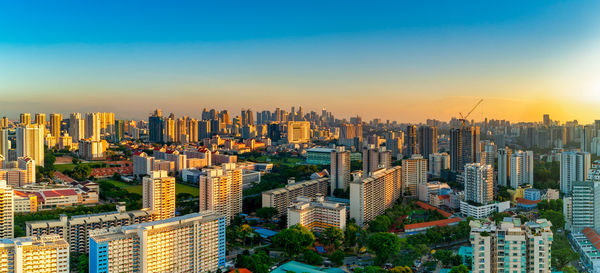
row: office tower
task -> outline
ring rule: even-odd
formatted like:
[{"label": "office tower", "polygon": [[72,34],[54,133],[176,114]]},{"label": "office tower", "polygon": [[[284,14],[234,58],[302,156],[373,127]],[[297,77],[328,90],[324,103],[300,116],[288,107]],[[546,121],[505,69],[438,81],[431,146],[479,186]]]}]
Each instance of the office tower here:
[{"label": "office tower", "polygon": [[287,128],[287,139],[288,143],[306,143],[310,141],[310,122],[306,121],[289,121]]},{"label": "office tower", "polygon": [[149,141],[154,143],[158,143],[163,142],[164,136],[164,128],[163,119],[161,115],[161,111],[160,109],[156,109],[152,115],[150,116],[148,121],[149,123]]},{"label": "office tower", "polygon": [[237,215],[242,212],[242,169],[237,167],[235,163],[226,163],[219,167],[207,168],[203,169],[204,174],[199,177],[199,211],[203,211],[210,210],[222,213],[227,216],[227,223]]},{"label": "office tower", "polygon": [[[25,178],[26,176],[25,183],[28,184],[34,183],[37,181],[36,178],[36,168],[35,161],[29,157],[19,157],[17,161],[17,168],[25,171]],[[22,186],[24,185],[20,185],[18,186]]]},{"label": "office tower", "polygon": [[442,171],[451,169],[450,168],[450,156],[446,153],[434,153],[429,155],[429,174],[430,174],[435,177],[440,177],[442,172]]},{"label": "office tower", "polygon": [[199,141],[199,133],[198,120],[194,119],[189,119],[188,121],[188,125],[189,131],[188,129],[189,138],[189,142],[196,143]]},{"label": "office tower", "polygon": [[242,109],[241,113],[241,117],[242,125],[254,125],[254,119],[252,111],[249,109],[246,110]]},{"label": "office tower", "polygon": [[187,131],[187,117],[183,117],[176,120],[175,121],[175,127],[174,142],[186,143],[189,142],[189,137]]},{"label": "office tower", "polygon": [[207,138],[210,138],[211,134],[211,125],[210,121],[204,120],[198,122],[198,129],[199,127],[198,136],[199,140]]},{"label": "office tower", "polygon": [[69,246],[67,242],[58,235],[47,235],[38,237],[25,237],[10,239],[0,240],[0,265],[2,265],[2,272],[14,273],[29,272],[46,272],[69,273]]},{"label": "office tower", "polygon": [[211,135],[219,134],[220,133],[223,126],[220,121],[221,120],[215,119],[211,120],[210,121],[210,129]]},{"label": "office tower", "polygon": [[143,207],[153,210],[156,215],[158,220],[167,219],[175,216],[175,178],[168,176],[166,171],[153,171],[150,177],[143,177]]},{"label": "office tower", "polygon": [[379,169],[384,168],[391,168],[391,151],[386,151],[385,147],[381,147],[377,149],[372,146],[369,147],[364,147],[362,153],[363,162],[362,160],[363,168],[363,177],[367,177],[373,172]]},{"label": "office tower", "polygon": [[497,180],[499,186],[507,187],[511,185],[510,183],[511,171],[510,167],[511,165],[512,150],[507,147],[498,149],[497,155],[498,159],[497,172],[498,177]]},{"label": "office tower", "polygon": [[37,113],[35,114],[34,123],[36,124],[43,128],[45,128],[46,124],[46,117],[45,113]]},{"label": "office tower", "polygon": [[16,153],[17,157],[23,157],[27,156],[34,160],[37,166],[44,166],[44,128],[37,125],[27,125],[29,126],[18,127],[16,130],[16,138],[17,142],[16,149]]},{"label": "office tower", "polygon": [[560,158],[560,190],[565,194],[570,194],[572,187],[572,183],[576,181],[586,181],[588,172],[591,166],[591,157],[590,153],[586,152],[575,151],[566,151],[561,153]]},{"label": "office tower", "polygon": [[354,146],[358,149],[362,143],[363,137],[363,131],[362,124],[342,124],[340,127],[340,135],[338,141],[338,145],[343,145],[349,147]]},{"label": "office tower", "polygon": [[80,140],[85,139],[85,119],[82,119],[81,114],[79,113],[73,113],[70,115],[69,124],[69,134],[72,136],[73,142],[77,142]]},{"label": "office tower", "polygon": [[406,148],[404,151],[406,156],[410,157],[414,154],[420,154],[419,149],[418,151],[419,145],[417,141],[417,129],[416,125],[410,125],[406,127],[405,138],[405,142]]},{"label": "office tower", "polygon": [[286,213],[287,209],[296,198],[300,196],[309,197],[315,197],[319,194],[324,195],[328,194],[329,179],[325,177],[311,180],[296,182],[292,182],[288,181],[288,183],[285,187],[266,191],[261,194],[262,202],[262,207],[271,207],[277,209],[278,213],[278,217]]},{"label": "office tower", "polygon": [[549,115],[550,114],[544,114],[543,117],[543,124],[546,126],[550,126],[551,121]]},{"label": "office tower", "polygon": [[351,179],[350,173],[351,171],[351,166],[350,151],[346,151],[344,146],[338,146],[335,151],[331,151],[330,176],[330,181],[331,195],[333,195],[335,189],[347,190]]},{"label": "office tower", "polygon": [[0,238],[13,238],[14,211],[14,192],[12,187],[8,186],[6,181],[0,179]]},{"label": "office tower", "polygon": [[299,224],[314,232],[321,232],[330,227],[335,227],[345,231],[346,223],[346,205],[342,203],[338,203],[325,200],[324,196],[319,194],[315,198],[305,197],[298,197],[294,202],[287,210],[287,224],[288,228],[294,225]]},{"label": "office tower", "polygon": [[114,113],[108,112],[104,112],[96,114],[99,116],[100,124],[100,135],[105,135],[109,136],[114,134],[115,130],[115,122]]},{"label": "office tower", "polygon": [[581,151],[584,152],[591,152],[591,143],[594,136],[595,138],[596,132],[594,132],[594,127],[589,125],[585,125],[581,134],[580,142],[581,146]]},{"label": "office tower", "polygon": [[438,136],[437,131],[437,127],[433,126],[419,126],[418,136],[419,152],[425,159],[429,159],[429,155],[437,152],[438,148],[437,141]]},{"label": "office tower", "polygon": [[504,218],[497,227],[494,222],[490,222],[479,220],[474,220],[470,222],[471,229],[470,236],[470,240],[473,250],[472,257],[472,266],[475,270],[472,272],[491,273],[502,272],[507,273],[512,272],[551,273],[551,262],[550,255],[553,238],[553,234],[551,230],[552,224],[545,219],[539,219],[534,222],[521,223],[520,218]]},{"label": "office tower", "polygon": [[402,195],[407,196],[418,196],[418,186],[423,183],[427,183],[427,159],[425,159],[420,155],[416,155],[412,155],[410,159],[403,159],[402,162],[403,171],[402,172]]},{"label": "office tower", "polygon": [[573,181],[572,185],[570,202],[571,209],[565,211],[571,214],[569,215],[565,215],[567,219],[571,219],[571,223],[567,223],[567,227],[573,232],[578,232],[587,227],[591,228],[598,232],[600,231],[600,182],[596,181]]},{"label": "office tower", "polygon": [[464,127],[457,129],[452,129],[450,132],[450,149],[451,171],[456,172],[460,172],[464,170],[465,164],[477,162],[477,156],[480,151],[480,138],[479,127],[472,127]]},{"label": "office tower", "polygon": [[6,159],[8,159],[8,151],[10,148],[10,143],[8,139],[8,134],[9,130],[4,128],[0,128],[0,155],[1,155]]},{"label": "office tower", "polygon": [[31,124],[31,114],[29,113],[21,113],[20,116],[20,125],[26,126]]},{"label": "office tower", "polygon": [[394,134],[392,134],[387,136],[386,139],[385,145],[387,150],[391,151],[392,156],[400,160],[403,156],[404,136],[404,132],[390,132]]},{"label": "office tower", "polygon": [[119,142],[123,139],[124,135],[125,127],[125,121],[121,120],[115,120],[114,123],[114,132],[112,135],[112,137],[113,141],[118,143]]},{"label": "office tower", "polygon": [[400,196],[402,183],[402,167],[397,166],[389,169],[381,169],[374,172],[368,177],[357,180],[350,183],[350,217],[355,219],[358,226],[363,226],[384,212],[393,205]]},{"label": "office tower", "polygon": [[50,133],[52,136],[57,138],[60,137],[61,128],[62,116],[61,114],[53,113],[51,114],[50,115]]},{"label": "office tower", "polygon": [[207,210],[206,212],[194,213],[165,220],[96,231],[90,235],[90,273],[129,272],[215,272],[219,269],[224,269],[226,249],[225,236],[226,232],[225,215]]},{"label": "office tower", "polygon": [[164,133],[162,142],[168,143],[172,143],[177,141],[176,132],[176,121],[173,114],[172,113],[169,117],[164,120]]},{"label": "office tower", "polygon": [[100,140],[101,132],[101,124],[100,113],[86,113],[85,122],[85,138],[88,139],[95,141],[99,141]]},{"label": "office tower", "polygon": [[515,189],[522,185],[528,185],[533,186],[533,151],[519,151],[514,152],[511,156],[510,163],[510,183],[512,188]]},{"label": "office tower", "polygon": [[228,110],[222,110],[219,114],[219,120],[226,125],[230,125],[231,123],[230,115]]},{"label": "office tower", "polygon": [[6,117],[2,117],[0,120],[0,129],[5,128],[7,128],[9,123],[8,122],[8,118]]},{"label": "office tower", "polygon": [[493,201],[494,184],[493,173],[493,167],[488,165],[482,165],[479,163],[470,163],[465,165],[464,170],[464,175],[465,201],[471,201],[481,205],[485,205]]}]

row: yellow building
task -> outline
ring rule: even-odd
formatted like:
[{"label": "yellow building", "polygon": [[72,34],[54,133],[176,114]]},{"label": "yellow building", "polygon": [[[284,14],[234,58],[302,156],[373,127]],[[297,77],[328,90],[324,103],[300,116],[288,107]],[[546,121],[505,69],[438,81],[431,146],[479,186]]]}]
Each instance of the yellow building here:
[{"label": "yellow building", "polygon": [[306,143],[310,141],[310,122],[306,121],[289,121],[287,128],[287,137],[288,143]]},{"label": "yellow building", "polygon": [[345,204],[325,201],[324,196],[319,193],[315,198],[303,197],[298,197],[294,203],[287,209],[287,220],[288,228],[294,225],[299,224],[315,232],[321,232],[329,227],[335,227],[344,230],[346,226],[346,208]]},{"label": "yellow building", "polygon": [[175,186],[176,182],[174,177],[169,177],[166,171],[153,171],[150,177],[143,177],[143,207],[153,210],[156,214],[159,220],[171,218],[175,216],[175,198],[176,200]]},{"label": "yellow building", "polygon": [[69,246],[67,242],[58,235],[46,235],[38,237],[25,237],[13,239],[8,239],[0,240],[0,272],[14,273],[56,272],[59,273],[69,273]]},{"label": "yellow building", "polygon": [[242,168],[238,168],[235,163],[224,163],[221,168],[216,167],[203,169],[204,174],[199,177],[199,211],[211,210],[225,214],[228,222],[238,214],[242,212]]},{"label": "yellow building", "polygon": [[14,207],[13,203],[14,197],[14,193],[12,188],[6,184],[6,181],[0,179],[0,238],[13,238],[14,211]]}]

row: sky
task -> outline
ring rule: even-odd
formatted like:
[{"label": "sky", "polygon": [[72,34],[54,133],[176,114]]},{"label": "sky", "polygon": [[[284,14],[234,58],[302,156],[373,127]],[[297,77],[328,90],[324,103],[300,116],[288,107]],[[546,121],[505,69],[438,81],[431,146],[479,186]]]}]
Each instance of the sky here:
[{"label": "sky", "polygon": [[25,1],[0,1],[0,115],[14,119],[22,112],[69,112],[113,111],[120,119],[145,118],[155,108],[178,115],[199,116],[203,108],[228,109],[235,116],[244,108],[259,110],[298,106],[319,112],[324,107],[340,118],[359,115],[365,119],[378,118],[409,122],[422,122],[429,118],[447,120],[469,111],[479,99],[485,100],[470,116],[478,121],[484,117],[517,121],[539,121],[546,112],[554,120],[589,122],[600,116],[600,1],[470,1],[120,1]]}]

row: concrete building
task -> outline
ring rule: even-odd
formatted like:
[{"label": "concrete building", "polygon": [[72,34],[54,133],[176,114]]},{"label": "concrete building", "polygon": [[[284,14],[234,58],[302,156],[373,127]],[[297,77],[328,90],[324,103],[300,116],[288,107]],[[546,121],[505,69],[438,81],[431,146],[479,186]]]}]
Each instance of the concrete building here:
[{"label": "concrete building", "polygon": [[571,222],[567,222],[567,229],[577,232],[581,231],[584,228],[589,227],[597,231],[600,231],[600,182],[594,181],[574,181],[572,185],[571,197],[570,202],[565,202],[564,205],[567,203],[572,207],[564,212],[568,215],[564,216]]},{"label": "concrete building", "polygon": [[90,273],[128,272],[215,272],[219,269],[225,269],[226,245],[225,241],[226,227],[226,217],[222,214],[210,211],[205,211],[153,222],[149,222],[116,228],[97,230],[90,235]]},{"label": "concrete building", "polygon": [[427,159],[424,159],[421,155],[413,154],[410,159],[402,159],[402,166],[403,169],[402,174],[402,196],[418,196],[420,195],[418,191],[420,184],[427,184]]},{"label": "concrete building", "polygon": [[321,165],[327,165],[331,163],[331,153],[335,151],[335,149],[330,148],[318,147],[314,147],[316,148],[311,148],[306,150],[306,163],[308,164]]},{"label": "concrete building", "polygon": [[590,153],[586,152],[575,151],[565,151],[560,154],[560,188],[561,192],[567,195],[571,193],[573,182],[578,181],[584,181],[587,179],[588,171],[591,167],[591,157]]},{"label": "concrete building", "polygon": [[493,201],[493,188],[494,190],[493,168],[488,165],[482,165],[479,163],[471,163],[464,166],[464,172],[465,201],[469,201],[484,205],[485,205]]},{"label": "concrete building", "polygon": [[429,203],[430,201],[430,196],[432,193],[436,195],[443,195],[441,192],[442,189],[446,189],[449,192],[451,192],[451,189],[449,185],[445,183],[443,183],[436,181],[431,182],[419,183],[417,193],[418,191],[418,200]]},{"label": "concrete building", "polygon": [[6,184],[6,181],[0,179],[0,238],[13,238],[14,234],[14,193],[12,188]]},{"label": "concrete building", "polygon": [[368,147],[364,147],[362,151],[363,176],[363,177],[367,177],[373,172],[377,170],[382,168],[386,169],[391,167],[391,152],[387,151],[385,147],[375,148],[374,145],[369,145]]},{"label": "concrete building", "polygon": [[100,141],[101,133],[101,117],[100,113],[86,113],[85,116],[85,139],[88,139],[92,141]]},{"label": "concrete building", "polygon": [[398,166],[388,169],[380,169],[370,174],[370,176],[350,183],[350,217],[355,219],[358,225],[363,226],[375,218],[393,205],[400,196],[402,184],[402,167]]},{"label": "concrete building", "polygon": [[456,129],[451,129],[450,134],[450,159],[451,171],[456,172],[463,172],[465,164],[477,162],[479,151],[480,153],[480,131],[479,127],[473,126],[468,127],[464,127]]},{"label": "concrete building", "polygon": [[528,185],[533,186],[533,163],[534,165],[533,152],[531,151],[516,151],[511,155],[510,166],[510,180],[511,188],[515,189],[522,185]]},{"label": "concrete building", "polygon": [[45,128],[41,126],[35,125],[29,125],[27,126],[17,127],[16,132],[16,139],[17,143],[16,148],[16,153],[17,157],[23,157],[27,156],[34,160],[37,166],[44,166],[44,132]]},{"label": "concrete building", "polygon": [[428,173],[433,176],[436,177],[440,177],[443,170],[449,170],[450,168],[450,157],[448,153],[434,153],[429,155],[429,159],[428,160],[429,164]]},{"label": "concrete building", "polygon": [[11,239],[0,239],[0,269],[4,272],[10,273],[33,272],[45,272],[70,273],[69,262],[69,246],[67,242],[59,236],[53,236],[26,237]]},{"label": "concrete building", "polygon": [[52,136],[57,138],[61,136],[61,131],[62,115],[57,113],[53,113],[51,114],[50,115],[50,133]]},{"label": "concrete building", "polygon": [[237,167],[235,163],[225,163],[221,167],[203,168],[203,174],[199,178],[199,211],[212,210],[223,214],[227,216],[227,223],[237,215],[242,213],[242,180],[243,172],[242,168]]},{"label": "concrete building", "polygon": [[83,119],[80,113],[72,113],[71,115],[70,113],[69,124],[69,128],[68,132],[72,137],[72,142],[74,143],[78,143],[80,139],[81,140],[86,138],[85,135],[85,119]]},{"label": "concrete building", "polygon": [[348,189],[351,178],[350,174],[351,170],[351,161],[350,157],[351,155],[350,151],[346,151],[344,146],[338,146],[335,150],[330,152],[330,183],[331,195],[333,195],[334,190],[337,189],[347,190]]},{"label": "concrete building", "polygon": [[433,126],[420,126],[418,129],[418,136],[419,154],[423,155],[425,159],[429,159],[429,154],[433,154],[438,152],[438,136],[437,127]]},{"label": "concrete building", "polygon": [[314,232],[321,232],[330,227],[335,227],[344,230],[346,226],[346,218],[347,214],[346,209],[346,204],[334,202],[326,201],[323,195],[317,194],[315,198],[305,197],[297,197],[293,204],[287,208],[287,220],[288,228],[294,225],[299,224],[306,227]]},{"label": "concrete building", "polygon": [[288,143],[308,143],[310,140],[310,122],[306,121],[288,121],[287,128],[287,139]]},{"label": "concrete building", "polygon": [[510,148],[507,147],[498,149],[497,154],[498,161],[497,168],[497,182],[499,186],[507,187],[511,185],[510,182],[510,175],[511,175],[510,171],[512,151]]},{"label": "concrete building", "polygon": [[143,202],[142,206],[151,210],[157,215],[159,221],[160,220],[171,218],[175,216],[175,201],[176,197],[175,188],[175,178],[167,175],[167,172],[163,171],[154,171],[150,177],[143,177]]},{"label": "concrete building", "polygon": [[494,223],[475,220],[470,222],[471,229],[470,240],[473,249],[472,264],[473,272],[482,273],[497,273],[522,272],[551,273],[550,254],[553,238],[553,234],[551,230],[551,223],[545,219],[539,219],[534,222],[521,223],[520,218],[505,218],[497,227]]},{"label": "concrete building", "polygon": [[308,197],[316,197],[317,194],[327,195],[328,191],[329,179],[325,177],[311,180],[290,183],[283,188],[275,189],[263,192],[262,195],[262,207],[272,207],[278,210],[278,217],[288,212],[287,209],[296,198],[301,196]]}]

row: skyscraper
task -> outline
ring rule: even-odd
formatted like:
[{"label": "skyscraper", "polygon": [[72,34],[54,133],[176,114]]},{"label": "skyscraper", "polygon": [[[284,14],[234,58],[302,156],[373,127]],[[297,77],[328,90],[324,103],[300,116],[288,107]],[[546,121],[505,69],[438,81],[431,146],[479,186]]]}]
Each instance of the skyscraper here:
[{"label": "skyscraper", "polygon": [[73,142],[77,142],[80,140],[85,139],[85,119],[82,119],[81,114],[79,113],[72,113],[71,115],[70,113],[69,124],[69,133],[72,137]]},{"label": "skyscraper", "polygon": [[125,127],[125,122],[122,120],[115,120],[114,125],[114,132],[112,135],[113,141],[118,143],[119,142],[123,139]]},{"label": "skyscraper", "polygon": [[499,186],[507,187],[511,185],[510,182],[511,170],[510,168],[511,164],[510,162],[512,154],[512,150],[507,147],[503,148],[499,148],[497,154],[498,154],[497,175],[498,176],[497,181]]},{"label": "skyscraper", "polygon": [[434,154],[430,154],[428,161],[429,166],[428,170],[429,174],[430,174],[435,177],[439,177],[441,174],[443,170],[447,170],[450,169],[450,156],[446,153],[432,153]]},{"label": "skyscraper", "polygon": [[385,147],[380,147],[378,150],[371,145],[371,146],[363,148],[362,154],[363,162],[362,160],[363,168],[363,177],[367,177],[373,172],[381,168],[391,168],[391,152],[386,150]]},{"label": "skyscraper", "polygon": [[512,188],[515,189],[519,186],[524,185],[529,185],[533,186],[533,151],[517,151],[511,155],[510,164],[510,183]]},{"label": "skyscraper", "polygon": [[166,171],[153,171],[150,177],[143,177],[143,207],[153,210],[159,220],[171,218],[175,216],[175,178],[168,176]]},{"label": "skyscraper", "polygon": [[417,140],[417,129],[416,125],[410,125],[406,127],[405,138],[405,142],[406,148],[404,151],[406,156],[410,157],[414,154],[420,154],[419,149],[418,151],[419,145],[419,144]]},{"label": "skyscraper", "polygon": [[485,205],[493,201],[494,182],[493,175],[493,167],[488,165],[482,165],[479,163],[470,163],[465,165],[463,174],[464,176],[465,201],[471,201],[483,205]]},{"label": "skyscraper", "polygon": [[149,117],[149,141],[155,143],[159,143],[164,141],[164,128],[163,119],[161,115],[161,111],[160,109],[156,109],[153,114]]},{"label": "skyscraper", "polygon": [[565,194],[570,194],[572,188],[573,182],[578,181],[586,181],[588,171],[592,165],[590,164],[591,158],[590,153],[573,150],[574,151],[566,151],[561,153],[560,158],[560,190]]},{"label": "skyscraper", "polygon": [[334,190],[337,189],[347,190],[351,179],[350,173],[351,169],[350,151],[346,151],[344,146],[338,146],[335,151],[331,152],[330,184],[331,194],[333,195]]},{"label": "skyscraper", "polygon": [[235,163],[227,163],[219,167],[207,168],[203,169],[204,174],[199,177],[199,211],[203,211],[210,210],[222,213],[227,216],[227,223],[237,215],[242,212],[242,169],[237,167]]},{"label": "skyscraper", "polygon": [[571,223],[567,223],[567,228],[574,232],[578,232],[587,227],[591,228],[598,232],[600,231],[600,182],[596,181],[573,181],[571,191],[571,203],[572,209],[565,211],[572,214],[565,217],[571,220]]},{"label": "skyscraper", "polygon": [[23,157],[27,156],[34,160],[37,166],[44,166],[44,128],[37,125],[30,125],[26,126],[17,127],[16,132],[16,142],[17,140],[16,151],[17,157]]},{"label": "skyscraper", "polygon": [[437,127],[433,126],[419,126],[418,136],[419,152],[425,159],[429,159],[429,155],[437,152],[438,148],[438,144],[437,140],[438,136],[437,131]]},{"label": "skyscraper", "polygon": [[226,230],[225,215],[210,211],[205,211],[154,222],[150,222],[91,232],[90,237],[90,273],[126,272],[214,272],[225,267],[226,244],[225,239]]},{"label": "skyscraper", "polygon": [[242,109],[241,114],[241,118],[242,126],[249,125],[254,125],[254,119],[253,115],[252,110],[248,109],[246,110]]},{"label": "skyscraper", "polygon": [[416,154],[412,155],[410,159],[402,159],[402,166],[403,169],[402,174],[402,194],[405,196],[416,196],[420,193],[418,193],[419,184],[427,183],[427,159],[425,159],[420,155]]},{"label": "skyscraper", "polygon": [[452,129],[450,132],[450,150],[451,170],[454,172],[460,172],[464,170],[465,164],[477,162],[477,156],[480,151],[480,134],[479,127],[472,127],[464,127],[456,129]]},{"label": "skyscraper", "polygon": [[30,125],[31,123],[31,114],[29,113],[21,113],[20,116],[20,125]]},{"label": "skyscraper", "polygon": [[384,213],[386,209],[391,208],[396,201],[400,196],[402,181],[402,166],[398,166],[388,169],[381,169],[373,172],[371,176],[350,182],[350,217],[355,219],[358,226],[363,226],[370,221],[374,219],[379,215]]},{"label": "skyscraper", "polygon": [[101,133],[101,124],[100,113],[86,113],[85,126],[85,138],[94,141],[100,141]]},{"label": "skyscraper", "polygon": [[8,159],[8,151],[10,147],[9,148],[8,132],[9,130],[5,128],[0,128],[0,155],[1,155],[6,159]]},{"label": "skyscraper", "polygon": [[8,186],[6,181],[0,179],[0,238],[13,238],[14,212],[14,192],[12,187]]},{"label": "skyscraper", "polygon": [[61,128],[62,116],[62,115],[57,113],[54,113],[50,114],[50,133],[52,136],[57,138],[60,137]]},{"label": "skyscraper", "polygon": [[36,113],[35,116],[35,123],[43,128],[45,128],[46,124],[46,117],[45,113]]}]

